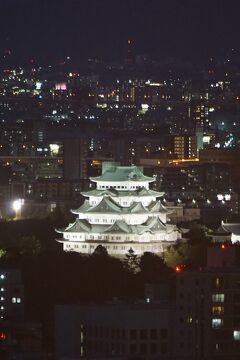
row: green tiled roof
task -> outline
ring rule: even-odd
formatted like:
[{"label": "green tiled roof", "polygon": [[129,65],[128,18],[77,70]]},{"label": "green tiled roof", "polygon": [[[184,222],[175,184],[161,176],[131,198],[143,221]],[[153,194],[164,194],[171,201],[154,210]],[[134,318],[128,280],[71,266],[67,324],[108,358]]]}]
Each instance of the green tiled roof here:
[{"label": "green tiled roof", "polygon": [[116,212],[121,213],[122,211],[122,207],[113,201],[110,197],[106,197],[104,196],[100,202],[96,205],[90,208],[87,212],[91,213],[111,213]]},{"label": "green tiled roof", "polygon": [[74,222],[76,223],[69,224],[69,226],[64,230],[59,230],[59,232],[71,232],[78,233],[76,232],[85,233],[89,233],[91,230],[91,224],[87,223],[89,222],[83,219],[82,220],[78,219]]},{"label": "green tiled roof", "polygon": [[153,233],[160,232],[166,232],[166,224],[163,223],[160,219],[155,217],[156,218],[149,218],[147,222],[146,221],[146,225]]},{"label": "green tiled roof", "polygon": [[149,189],[142,188],[135,190],[130,191],[126,190],[127,191],[122,190],[118,190],[111,188],[109,189],[101,190],[97,189],[81,192],[82,195],[86,197],[94,196],[99,197],[106,195],[106,196],[117,197],[135,197],[139,196],[143,197],[147,196],[162,197],[164,194],[164,192],[159,192]]},{"label": "green tiled roof", "polygon": [[121,220],[119,221],[117,221],[107,229],[103,232],[108,233],[130,233],[130,227],[125,221]]},{"label": "green tiled roof", "polygon": [[115,181],[118,182],[131,181],[148,182],[152,182],[155,180],[154,178],[145,176],[140,169],[136,166],[119,166],[111,168],[110,168],[106,170],[103,174],[97,177],[89,178],[93,181],[96,182],[100,181],[109,182]]},{"label": "green tiled roof", "polygon": [[129,212],[133,214],[142,214],[147,213],[149,212],[147,208],[140,202],[134,202],[129,208],[125,208],[127,209],[127,212]]},{"label": "green tiled roof", "polygon": [[169,210],[165,207],[165,205],[164,207],[160,201],[153,201],[148,207],[148,209],[151,213],[158,212],[170,214],[173,212]]},{"label": "green tiled roof", "polygon": [[83,204],[77,209],[75,210],[71,210],[71,212],[75,214],[81,213],[85,213],[93,206],[90,206],[89,201],[90,200],[85,200]]},{"label": "green tiled roof", "polygon": [[103,197],[99,204],[92,207],[87,199],[78,209],[71,211],[75,214],[84,213],[97,213],[112,214],[116,213],[123,214],[143,214],[152,213],[150,214],[157,213],[166,213],[168,214],[172,212],[163,206],[160,201],[153,201],[148,207],[143,205],[141,202],[136,202],[132,203],[130,207],[123,207],[116,203],[112,198],[107,196],[103,196]]},{"label": "green tiled roof", "polygon": [[88,221],[81,219],[77,219],[75,223],[71,224],[65,229],[60,229],[56,231],[60,233],[70,232],[77,233],[102,234],[132,234],[141,235],[147,232],[151,232],[152,234],[162,232],[170,233],[177,230],[176,225],[163,224],[159,218],[154,217],[150,217],[147,222],[141,225],[129,225],[123,220],[117,220],[114,224],[110,225],[106,225],[92,224],[88,223]]}]

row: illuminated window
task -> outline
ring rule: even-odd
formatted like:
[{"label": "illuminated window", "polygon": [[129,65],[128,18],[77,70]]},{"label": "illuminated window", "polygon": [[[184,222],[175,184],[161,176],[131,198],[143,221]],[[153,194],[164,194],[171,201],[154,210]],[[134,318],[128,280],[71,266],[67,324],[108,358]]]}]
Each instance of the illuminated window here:
[{"label": "illuminated window", "polygon": [[234,330],[233,332],[233,336],[234,340],[239,341],[240,341],[240,330]]},{"label": "illuminated window", "polygon": [[218,294],[212,294],[212,301],[214,302],[218,302],[223,303],[225,298],[225,295],[221,293],[216,293]]},{"label": "illuminated window", "polygon": [[13,297],[12,299],[12,303],[16,303],[17,301],[16,302],[16,297]]},{"label": "illuminated window", "polygon": [[213,318],[212,321],[212,328],[219,328],[223,326],[223,319],[217,318]]},{"label": "illuminated window", "polygon": [[222,306],[213,306],[212,309],[212,314],[217,315],[223,315],[224,313],[224,307]]},{"label": "illuminated window", "polygon": [[215,288],[221,288],[223,285],[223,279],[218,277],[216,277],[215,279],[214,277],[213,286]]}]

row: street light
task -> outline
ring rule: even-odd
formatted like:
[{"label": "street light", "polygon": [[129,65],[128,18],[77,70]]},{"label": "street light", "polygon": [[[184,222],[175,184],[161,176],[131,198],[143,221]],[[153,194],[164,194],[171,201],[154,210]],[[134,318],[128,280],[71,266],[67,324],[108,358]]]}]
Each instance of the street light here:
[{"label": "street light", "polygon": [[22,206],[24,203],[24,199],[16,199],[18,200],[14,200],[12,205],[13,209],[15,212],[15,220],[20,219],[21,217],[21,210]]}]

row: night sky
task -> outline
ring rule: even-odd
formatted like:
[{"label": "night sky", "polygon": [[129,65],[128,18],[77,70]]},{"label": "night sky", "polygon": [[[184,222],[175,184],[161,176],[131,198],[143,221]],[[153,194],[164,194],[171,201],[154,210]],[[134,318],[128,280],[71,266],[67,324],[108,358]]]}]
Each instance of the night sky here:
[{"label": "night sky", "polygon": [[119,1],[97,0],[0,0],[1,5],[0,18],[0,49],[9,48],[13,51],[15,58],[20,60],[34,58],[51,60],[62,59],[68,55],[79,61],[89,57],[97,57],[106,60],[119,61],[124,55],[126,41],[128,37],[134,38],[136,54],[148,53],[154,56],[163,57],[172,56],[182,58],[195,59],[202,56],[214,55],[234,47],[240,48],[240,23],[239,19],[240,1],[222,0],[144,0],[123,0]]}]

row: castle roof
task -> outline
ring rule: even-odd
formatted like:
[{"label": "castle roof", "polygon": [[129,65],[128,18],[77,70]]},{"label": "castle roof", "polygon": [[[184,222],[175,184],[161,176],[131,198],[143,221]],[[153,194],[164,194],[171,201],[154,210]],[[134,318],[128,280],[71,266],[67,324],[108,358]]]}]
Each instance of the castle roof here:
[{"label": "castle roof", "polygon": [[153,213],[158,212],[170,214],[173,212],[169,210],[165,207],[165,205],[164,207],[160,201],[152,201],[148,207],[149,212]]},{"label": "castle roof", "polygon": [[92,181],[96,182],[100,181],[101,182],[123,182],[127,181],[142,182],[152,182],[156,180],[152,177],[148,177],[143,174],[139,167],[135,166],[118,166],[107,169],[101,176],[90,178]]},{"label": "castle roof", "polygon": [[143,205],[141,202],[135,202],[129,207],[131,208],[124,208],[125,212],[129,213],[129,212],[133,214],[141,214],[148,213],[148,209],[144,206]]},{"label": "castle roof", "polygon": [[122,207],[115,202],[109,197],[104,196],[100,202],[96,205],[95,206],[91,206],[89,203],[89,200],[85,200],[85,201],[78,209],[74,210],[71,211],[76,214],[81,213],[110,213],[108,214],[115,213],[119,213],[122,211]]},{"label": "castle roof", "polygon": [[105,233],[130,233],[131,231],[130,227],[126,222],[122,220],[118,220],[112,225],[107,228],[104,232]]},{"label": "castle roof", "polygon": [[216,230],[209,234],[209,235],[222,236],[220,235],[225,236],[232,234],[231,233],[231,232],[223,227],[223,224],[221,224]]},{"label": "castle roof", "polygon": [[115,233],[121,234],[125,233],[126,234],[134,234],[141,235],[145,233],[145,232],[158,233],[166,232],[169,233],[176,230],[176,226],[162,223],[160,219],[156,217],[150,217],[147,222],[141,225],[129,225],[123,220],[119,220],[115,221],[113,225],[108,225],[90,224],[87,220],[81,219],[77,219],[74,224],[70,224],[66,229],[59,229],[55,231],[62,233],[69,232],[78,233],[107,234]]},{"label": "castle roof", "polygon": [[69,224],[65,229],[61,229],[57,230],[56,231],[60,233],[68,232],[72,232],[77,233],[77,232],[84,233],[89,233],[91,230],[91,225],[87,220],[83,219],[78,219],[73,223]]},{"label": "castle roof", "polygon": [[81,213],[85,213],[86,212],[92,207],[89,203],[89,200],[85,200],[83,204],[77,209],[76,210],[72,209],[71,212],[75,214]]},{"label": "castle roof", "polygon": [[164,194],[164,192],[159,192],[149,189],[144,188],[140,188],[136,190],[129,191],[119,190],[114,189],[111,187],[112,188],[101,190],[97,189],[81,192],[82,195],[86,197],[94,196],[97,197],[105,196],[118,197],[132,197],[130,196],[137,197],[139,196],[144,197],[151,196],[158,197],[162,197]]},{"label": "castle roof", "polygon": [[240,223],[223,223],[222,221],[222,227],[226,232],[231,233],[235,235],[240,235]]},{"label": "castle roof", "polygon": [[155,233],[156,232],[166,232],[166,226],[159,218],[153,217],[155,218],[149,218],[146,223],[145,223],[147,227],[151,230],[151,232]]},{"label": "castle roof", "polygon": [[115,213],[124,214],[143,214],[164,213],[169,214],[172,212],[162,205],[160,201],[152,201],[149,206],[144,206],[141,202],[137,201],[133,202],[130,207],[123,207],[116,203],[111,197],[107,196],[103,196],[102,200],[96,205],[92,207],[89,203],[89,200],[85,200],[85,201],[79,208],[75,210],[71,210],[73,214],[86,213],[98,213],[111,214]]},{"label": "castle roof", "polygon": [[105,197],[105,195],[100,202],[96,205],[95,206],[90,208],[87,212],[92,213],[111,213],[116,212],[121,213],[122,209],[122,207],[109,197]]}]

